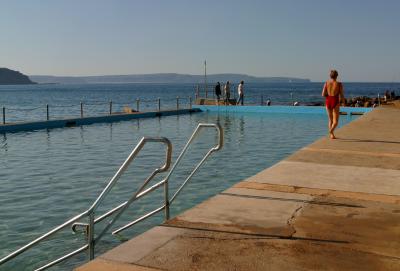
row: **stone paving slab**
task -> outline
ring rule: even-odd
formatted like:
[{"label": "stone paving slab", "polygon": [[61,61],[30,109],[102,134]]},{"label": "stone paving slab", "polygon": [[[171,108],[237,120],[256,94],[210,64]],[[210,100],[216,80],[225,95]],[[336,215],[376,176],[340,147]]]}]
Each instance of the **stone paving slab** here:
[{"label": "stone paving slab", "polygon": [[315,198],[314,204],[307,204],[302,207],[301,214],[297,216],[293,226],[295,230],[294,237],[310,238],[313,239],[345,241],[348,245],[346,246],[356,250],[396,258],[400,261],[400,205],[396,204],[384,204],[380,202],[366,201],[339,198],[327,196],[320,196]]},{"label": "stone paving slab", "polygon": [[391,108],[380,108],[368,113],[361,117],[344,126],[335,133],[339,139],[335,140],[331,140],[327,137],[325,137],[308,146],[309,148],[318,149],[348,150],[375,153],[387,153],[400,154],[400,124],[399,117],[400,113],[399,109]]},{"label": "stone paving slab", "polygon": [[[232,188],[186,212],[162,226],[156,227],[101,256],[95,262],[99,260],[118,265],[122,263],[134,266],[168,270],[395,270],[400,268],[400,253],[397,241],[400,233],[400,206],[396,204],[347,199],[325,196],[314,196],[302,194],[265,191],[239,188]],[[234,202],[236,198],[241,196],[260,197],[253,207],[261,215],[273,209],[280,212],[279,217],[271,216],[277,224],[272,226],[263,222],[256,231],[251,231],[252,226],[245,219],[250,216],[245,212],[237,212],[238,208],[237,204],[227,204]],[[238,225],[235,229],[223,227],[235,221]],[[289,213],[287,202],[296,202],[295,209],[291,208]],[[236,217],[228,215],[218,217],[223,210],[225,214],[237,213]],[[292,230],[287,232],[276,230],[276,226]],[[205,210],[219,209],[208,215]]]},{"label": "stone paving slab", "polygon": [[122,262],[109,261],[100,259],[96,259],[95,261],[92,261],[84,266],[74,269],[77,271],[83,271],[81,270],[88,271],[160,271],[163,269],[157,269],[136,265],[127,264]]},{"label": "stone paving slab", "polygon": [[177,238],[140,260],[137,264],[152,267],[161,267],[165,270],[250,270],[254,271],[263,270],[398,270],[400,266],[400,261],[394,258],[365,253],[352,249],[348,249],[341,244],[328,244],[320,242],[263,238],[257,238],[240,235],[234,235],[216,234],[212,232],[203,233],[199,232],[188,236],[181,236]]},{"label": "stone paving slab", "polygon": [[147,231],[145,235],[140,235],[131,241],[123,243],[123,244],[103,254],[100,258],[105,260],[109,260],[126,263],[135,263],[148,254],[167,243],[172,239],[177,236],[184,233],[185,231],[184,229],[176,228],[156,227],[148,231]]},{"label": "stone paving slab", "polygon": [[[177,236],[169,242],[140,259],[135,265],[100,258],[76,270],[79,271],[101,271],[106,270],[117,271],[144,271],[167,270],[274,270],[398,270],[400,266],[400,261],[395,258],[372,254],[368,254],[346,247],[340,243],[331,243],[303,240],[290,240],[252,236],[237,234],[230,234],[215,232],[208,232],[193,230],[186,230],[186,234]],[[135,248],[140,250],[140,245]]]},{"label": "stone paving slab", "polygon": [[400,170],[383,169],[364,167],[342,166],[323,164],[286,161],[282,161],[277,164],[247,179],[245,181],[275,184],[282,184],[296,186],[336,190],[391,195],[400,195]]},{"label": "stone paving slab", "polygon": [[[256,191],[249,189],[242,189],[234,188],[226,191],[167,222],[166,225],[188,228],[207,229],[217,231],[224,231],[257,234],[262,234],[266,236],[278,236],[282,238],[299,237],[306,239],[339,241],[351,244],[356,243],[358,249],[365,251],[393,257],[400,256],[400,247],[397,242],[400,238],[400,205],[396,204],[336,197],[324,195],[314,196],[302,194],[265,191]],[[243,203],[235,200],[239,197],[243,199],[247,198],[248,202],[245,208],[237,207]],[[264,214],[268,217],[268,224],[264,220]],[[260,202],[252,202],[253,198]],[[251,205],[251,211],[246,210]],[[210,214],[209,210],[213,210]]]},{"label": "stone paving slab", "polygon": [[337,165],[346,166],[372,167],[386,169],[391,169],[400,170],[400,154],[393,154],[377,153],[354,151],[345,150],[329,149],[315,149],[307,147],[300,150],[286,159],[286,161],[302,162]]},{"label": "stone paving slab", "polygon": [[259,234],[274,236],[291,236],[294,232],[293,228],[287,222],[297,210],[306,202],[312,199],[309,195],[298,195],[269,191],[254,191],[247,189],[230,189],[216,196],[172,219],[165,224],[187,228],[194,228],[214,230],[240,233]]}]

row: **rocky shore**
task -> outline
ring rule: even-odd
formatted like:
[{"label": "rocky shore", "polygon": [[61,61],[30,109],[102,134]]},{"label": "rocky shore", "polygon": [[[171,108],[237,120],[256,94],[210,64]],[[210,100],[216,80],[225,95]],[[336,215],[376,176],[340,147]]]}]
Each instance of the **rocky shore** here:
[{"label": "rocky shore", "polygon": [[[377,107],[375,106],[390,104],[397,100],[400,100],[400,96],[395,96],[394,92],[390,92],[392,93],[387,93],[381,97],[375,97],[359,96],[345,99],[345,101],[341,103],[341,106],[354,107]],[[319,101],[317,102],[312,102],[305,104],[308,106],[323,106],[325,105],[323,101]]]}]

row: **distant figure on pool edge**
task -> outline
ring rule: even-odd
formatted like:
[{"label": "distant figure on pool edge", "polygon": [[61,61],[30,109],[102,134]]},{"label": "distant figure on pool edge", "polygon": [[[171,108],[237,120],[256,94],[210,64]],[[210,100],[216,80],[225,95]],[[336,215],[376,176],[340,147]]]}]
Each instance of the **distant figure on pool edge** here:
[{"label": "distant figure on pool edge", "polygon": [[236,105],[239,105],[239,102],[243,107],[244,99],[244,89],[242,88],[244,88],[243,84],[244,86],[244,81],[241,81],[239,85],[238,86],[238,99]]},{"label": "distant figure on pool edge", "polygon": [[331,139],[336,139],[335,134],[334,136],[334,131],[338,124],[339,118],[340,101],[344,99],[344,94],[343,87],[342,83],[337,81],[338,73],[336,70],[330,70],[330,79],[324,84],[322,92],[322,96],[325,97],[326,108],[327,114],[329,119],[328,126],[329,135]]},{"label": "distant figure on pool edge", "polygon": [[215,94],[217,98],[216,104],[219,105],[220,98],[221,94],[221,87],[220,82],[217,82],[217,85],[215,87]]},{"label": "distant figure on pool edge", "polygon": [[225,101],[225,105],[229,105],[230,95],[230,83],[231,82],[227,81],[224,87]]}]

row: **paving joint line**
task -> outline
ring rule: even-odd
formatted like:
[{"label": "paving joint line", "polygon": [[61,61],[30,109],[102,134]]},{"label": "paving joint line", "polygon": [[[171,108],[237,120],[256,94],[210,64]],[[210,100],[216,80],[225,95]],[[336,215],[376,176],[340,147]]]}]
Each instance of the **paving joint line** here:
[{"label": "paving joint line", "polygon": [[349,204],[337,203],[333,202],[321,201],[311,200],[293,199],[285,198],[271,197],[263,196],[247,195],[231,193],[222,192],[218,195],[223,195],[237,197],[249,198],[260,199],[272,200],[283,201],[288,201],[295,202],[312,204],[321,205],[326,205],[338,207],[363,208],[365,208],[365,207],[361,205]]},{"label": "paving joint line", "polygon": [[243,181],[238,183],[230,188],[236,188],[258,190],[278,192],[289,193],[304,194],[314,196],[328,196],[340,198],[345,198],[353,200],[358,200],[371,201],[394,204],[400,205],[400,195],[391,195],[371,193],[340,190],[324,189],[287,185],[266,183],[247,181]]},{"label": "paving joint line", "polygon": [[337,153],[340,154],[346,153],[349,154],[356,154],[370,156],[383,157],[381,156],[388,157],[400,158],[400,153],[377,152],[357,151],[351,150],[331,149],[325,148],[318,148],[306,147],[299,150],[302,151],[321,152]]},{"label": "paving joint line", "polygon": [[200,228],[184,226],[177,225],[171,224],[163,224],[159,226],[165,227],[176,228],[198,231],[201,231],[218,233],[233,234],[239,235],[254,236],[259,237],[259,239],[278,239],[287,240],[306,241],[315,242],[328,243],[351,244],[351,242],[343,240],[338,240],[320,239],[312,238],[289,236],[279,235],[269,234],[255,233],[228,231],[215,229],[205,228]]}]

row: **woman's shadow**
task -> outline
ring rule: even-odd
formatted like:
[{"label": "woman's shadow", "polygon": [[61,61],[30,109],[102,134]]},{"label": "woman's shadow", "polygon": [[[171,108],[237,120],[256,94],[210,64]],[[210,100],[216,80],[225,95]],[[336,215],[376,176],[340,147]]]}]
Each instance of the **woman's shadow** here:
[{"label": "woman's shadow", "polygon": [[371,143],[383,143],[396,144],[400,144],[400,141],[390,141],[378,140],[362,139],[348,138],[336,137],[335,141],[353,142]]}]

